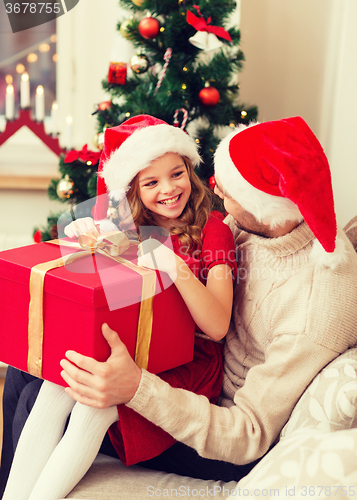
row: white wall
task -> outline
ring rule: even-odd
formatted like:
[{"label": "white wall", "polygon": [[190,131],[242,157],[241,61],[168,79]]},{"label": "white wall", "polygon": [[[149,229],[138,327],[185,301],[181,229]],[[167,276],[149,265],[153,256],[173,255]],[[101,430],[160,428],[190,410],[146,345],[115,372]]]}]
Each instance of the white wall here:
[{"label": "white wall", "polygon": [[242,47],[246,60],[239,79],[241,88],[240,97],[242,102],[258,105],[259,114],[258,119],[262,121],[284,118],[288,116],[301,115],[307,122],[321,141],[331,165],[337,217],[340,224],[344,225],[351,217],[357,214],[357,196],[353,193],[357,187],[356,148],[354,118],[357,114],[357,66],[355,56],[357,52],[357,2],[351,0],[241,0],[241,23]]}]

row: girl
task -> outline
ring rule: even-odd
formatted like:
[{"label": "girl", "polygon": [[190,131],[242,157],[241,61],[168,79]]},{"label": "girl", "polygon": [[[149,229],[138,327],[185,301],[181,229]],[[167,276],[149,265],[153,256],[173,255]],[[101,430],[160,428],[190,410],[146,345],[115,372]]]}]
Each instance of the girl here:
[{"label": "girl", "polygon": [[[196,335],[193,361],[159,375],[174,387],[180,387],[205,396],[212,402],[216,402],[220,394],[222,379],[222,340],[228,329],[232,309],[233,280],[236,274],[236,265],[233,238],[229,228],[212,213],[209,193],[193,171],[200,161],[195,142],[183,131],[151,116],[143,115],[133,118],[118,127],[106,130],[100,168],[99,191],[103,178],[112,198],[118,197],[125,189],[126,197],[118,206],[122,216],[119,225],[122,230],[137,228],[139,236],[143,236],[149,227],[154,226],[155,239],[147,239],[139,245],[139,265],[167,272],[181,294],[196,324]],[[69,395],[71,391],[45,381],[20,438],[3,500],[52,500],[66,496],[86,472],[94,459],[109,426],[109,437],[120,460],[128,466],[152,459],[171,447],[176,442],[171,436],[124,405],[99,409],[74,401]],[[71,223],[65,231],[70,238],[95,226],[93,219],[85,218]],[[163,230],[169,231],[174,252],[159,242],[164,239]],[[97,202],[97,215],[106,210],[102,205],[107,198],[102,193]],[[67,430],[61,439],[66,418],[71,411],[71,416]],[[31,454],[31,464],[27,459],[26,452]],[[16,479],[21,476],[21,488]]]}]

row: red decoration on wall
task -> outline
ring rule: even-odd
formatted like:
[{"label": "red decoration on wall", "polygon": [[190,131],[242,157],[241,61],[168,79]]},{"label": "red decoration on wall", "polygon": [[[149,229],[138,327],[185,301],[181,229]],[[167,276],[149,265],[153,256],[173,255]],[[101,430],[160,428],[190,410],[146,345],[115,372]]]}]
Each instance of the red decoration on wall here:
[{"label": "red decoration on wall", "polygon": [[0,146],[20,129],[24,126],[27,126],[32,132],[58,156],[63,152],[66,150],[60,147],[58,137],[53,137],[52,135],[48,135],[45,131],[44,124],[43,122],[39,122],[32,120],[30,113],[30,109],[20,109],[19,117],[14,120],[8,120],[4,131],[0,133]]}]

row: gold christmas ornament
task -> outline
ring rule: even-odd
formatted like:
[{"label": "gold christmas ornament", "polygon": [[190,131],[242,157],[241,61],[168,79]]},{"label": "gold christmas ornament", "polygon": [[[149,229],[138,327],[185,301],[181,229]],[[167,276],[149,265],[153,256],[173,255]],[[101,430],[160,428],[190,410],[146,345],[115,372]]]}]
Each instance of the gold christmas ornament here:
[{"label": "gold christmas ornament", "polygon": [[93,137],[93,145],[98,149],[102,150],[104,146],[104,132],[98,132],[98,134],[95,134]]},{"label": "gold christmas ornament", "polygon": [[149,66],[149,61],[147,57],[143,54],[140,53],[133,56],[130,61],[130,67],[135,73],[140,74],[146,72]]},{"label": "gold christmas ornament", "polygon": [[64,178],[59,181],[56,191],[59,198],[62,199],[68,199],[73,195],[74,189],[74,183],[69,177],[67,173]]},{"label": "gold christmas ornament", "polygon": [[125,20],[121,23],[120,30],[119,30],[121,34],[125,39],[130,40],[131,40],[131,34],[132,33],[128,32],[128,27],[131,26],[132,19],[128,19],[126,20]]},{"label": "gold christmas ornament", "polygon": [[93,144],[97,149],[102,150],[104,146],[104,132],[100,132],[100,133],[95,134],[93,138]]},{"label": "gold christmas ornament", "polygon": [[141,7],[144,2],[144,0],[132,0],[132,3],[138,7]]}]

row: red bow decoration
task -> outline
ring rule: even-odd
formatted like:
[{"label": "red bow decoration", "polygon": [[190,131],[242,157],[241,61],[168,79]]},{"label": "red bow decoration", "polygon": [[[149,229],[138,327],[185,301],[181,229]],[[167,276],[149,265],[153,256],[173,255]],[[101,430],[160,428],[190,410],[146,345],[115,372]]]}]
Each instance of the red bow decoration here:
[{"label": "red bow decoration", "polygon": [[80,160],[84,162],[86,162],[91,161],[93,165],[100,161],[99,160],[101,153],[102,152],[98,152],[88,151],[87,144],[85,145],[84,145],[81,151],[72,150],[67,153],[64,160],[65,163],[71,163],[79,159]]},{"label": "red bow decoration", "polygon": [[211,15],[206,21],[203,17],[200,11],[199,6],[195,5],[193,7],[196,9],[200,17],[195,16],[191,11],[187,11],[186,19],[188,23],[192,26],[198,31],[204,31],[215,34],[215,35],[228,41],[232,41],[230,34],[224,28],[216,26],[210,26],[211,20]]}]

